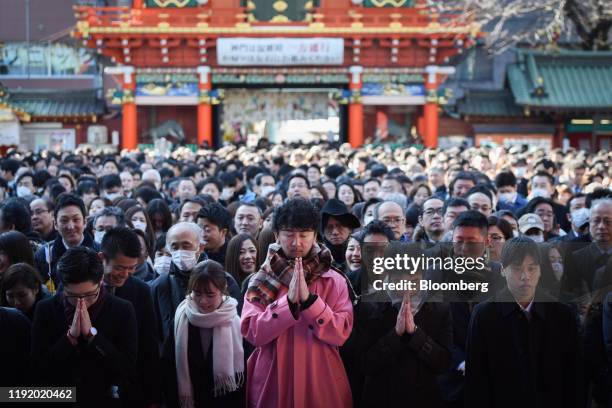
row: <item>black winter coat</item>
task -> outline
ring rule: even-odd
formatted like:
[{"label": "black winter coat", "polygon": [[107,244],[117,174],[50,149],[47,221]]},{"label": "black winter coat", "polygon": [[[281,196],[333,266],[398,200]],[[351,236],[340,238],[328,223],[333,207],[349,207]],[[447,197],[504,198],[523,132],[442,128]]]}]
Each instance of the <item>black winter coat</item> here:
[{"label": "black winter coat", "polygon": [[[416,331],[411,335],[405,334],[401,337],[396,334],[395,327],[399,305],[394,306],[389,303],[373,303],[361,302],[355,318],[356,329],[355,338],[361,359],[361,368],[364,376],[363,393],[360,406],[367,407],[380,407],[403,406],[433,408],[440,406],[440,393],[436,376],[448,369],[451,359],[452,329],[449,305],[442,303],[425,303],[415,316]],[[361,396],[353,395],[355,400]]]},{"label": "black winter coat", "polygon": [[110,397],[112,388],[116,385],[124,406],[130,406],[129,397],[137,383],[136,365],[138,337],[135,313],[132,304],[109,294],[97,318],[92,320],[92,325],[99,332],[90,343],[82,341],[74,347],[67,338],[68,325],[65,318],[62,294],[58,294],[39,303],[36,308],[32,331],[32,362],[34,371],[38,376],[36,383],[41,386],[76,386],[77,406],[88,407],[113,407],[119,405],[119,401]]},{"label": "black winter coat", "polygon": [[115,288],[115,296],[130,302],[134,307],[138,329],[138,348],[137,367],[139,374],[138,388],[136,398],[140,406],[147,406],[156,402],[161,402],[161,378],[160,355],[160,344],[158,340],[159,326],[153,305],[153,302],[149,286],[137,278],[129,277],[121,288]]},{"label": "black winter coat", "polygon": [[538,293],[532,307],[529,320],[506,288],[491,299],[476,306],[470,324],[467,347],[465,398],[465,406],[472,408],[573,408],[582,407],[584,402],[583,382],[578,331],[575,316],[567,305],[555,302],[546,295]]}]

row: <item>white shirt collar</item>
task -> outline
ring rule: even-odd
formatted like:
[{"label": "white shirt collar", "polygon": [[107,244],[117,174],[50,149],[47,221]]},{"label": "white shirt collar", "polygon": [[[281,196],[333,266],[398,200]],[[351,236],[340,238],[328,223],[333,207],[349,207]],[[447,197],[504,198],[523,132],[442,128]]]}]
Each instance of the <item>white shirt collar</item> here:
[{"label": "white shirt collar", "polygon": [[[68,249],[72,247],[71,246],[67,244],[67,243],[63,238],[62,240],[63,244],[67,250]],[[85,238],[84,235],[83,235],[81,240],[78,245],[74,246],[76,247],[81,246]]]}]

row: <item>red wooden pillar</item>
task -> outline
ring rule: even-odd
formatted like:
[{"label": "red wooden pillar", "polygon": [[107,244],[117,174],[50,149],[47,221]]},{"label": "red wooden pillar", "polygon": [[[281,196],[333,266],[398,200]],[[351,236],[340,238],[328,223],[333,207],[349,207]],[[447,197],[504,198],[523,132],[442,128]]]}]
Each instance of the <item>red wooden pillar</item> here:
[{"label": "red wooden pillar", "polygon": [[212,88],[210,77],[210,67],[206,66],[201,66],[197,69],[199,76],[199,89],[200,93],[198,106],[197,109],[197,141],[198,145],[202,145],[206,141],[211,148],[213,145],[212,112],[212,107],[209,95],[209,92]]},{"label": "red wooden pillar", "polygon": [[137,127],[137,107],[135,103],[134,97],[136,86],[135,77],[133,67],[124,67],[123,78],[123,107],[122,112],[123,116],[122,123],[122,148],[125,149],[132,150],[136,149],[138,144]]},{"label": "red wooden pillar", "polygon": [[136,9],[140,9],[144,7],[144,0],[133,0],[133,3],[132,8]]},{"label": "red wooden pillar", "polygon": [[423,144],[429,148],[436,148],[438,144],[438,138],[439,124],[437,95],[438,83],[437,67],[427,67],[425,78],[425,87],[426,101],[423,109],[424,123]]},{"label": "red wooden pillar", "polygon": [[364,123],[363,114],[363,106],[360,100],[361,95],[362,83],[361,75],[363,68],[359,66],[352,66],[350,70],[349,90],[351,91],[351,98],[348,111],[349,119],[348,140],[352,147],[358,147],[364,145],[364,136],[363,127]]}]

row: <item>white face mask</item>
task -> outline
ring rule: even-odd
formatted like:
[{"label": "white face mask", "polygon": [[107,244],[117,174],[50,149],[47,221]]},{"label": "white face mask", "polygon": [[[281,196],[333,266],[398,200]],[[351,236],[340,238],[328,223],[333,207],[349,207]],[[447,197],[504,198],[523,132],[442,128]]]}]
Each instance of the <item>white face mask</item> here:
[{"label": "white face mask", "polygon": [[516,168],[514,173],[517,178],[521,178],[525,176],[526,172],[526,167],[518,167]]},{"label": "white face mask", "polygon": [[118,193],[107,193],[105,197],[112,202],[117,198],[121,196],[122,196],[122,194],[117,192]]},{"label": "white face mask", "polygon": [[529,235],[529,239],[530,238],[537,243],[543,243],[544,241],[544,236],[542,235]]},{"label": "white face mask", "polygon": [[513,237],[517,237],[521,235],[520,234],[518,230],[513,230]]},{"label": "white face mask", "polygon": [[539,197],[550,198],[550,194],[549,191],[543,188],[534,188],[531,192],[531,198]]},{"label": "white face mask", "polygon": [[182,271],[189,271],[193,269],[197,263],[197,256],[196,258],[197,251],[179,250],[175,250],[177,251],[172,252],[172,262]]},{"label": "white face mask", "polygon": [[31,196],[32,194],[31,190],[27,187],[23,186],[18,186],[16,192],[17,196],[20,197],[24,197]]},{"label": "white face mask", "polygon": [[159,256],[155,258],[154,265],[154,269],[159,275],[164,274],[169,272],[170,265],[172,261],[172,257],[170,256]]},{"label": "white face mask", "polygon": [[559,281],[560,281],[563,274],[563,264],[559,262],[553,262],[555,263],[551,263],[552,270],[556,280]]},{"label": "white face mask", "polygon": [[107,231],[101,231],[95,230],[94,233],[94,241],[99,244],[101,244],[103,238],[106,232]]},{"label": "white face mask", "polygon": [[505,193],[500,193],[499,195],[499,199],[501,202],[510,203],[514,203],[516,199],[517,195],[517,192],[509,192]]},{"label": "white face mask", "polygon": [[146,232],[146,228],[147,226],[146,222],[138,221],[133,221],[132,223],[135,229],[142,230],[140,231]]},{"label": "white face mask", "polygon": [[261,188],[261,197],[265,198],[269,194],[274,191],[275,191],[275,187],[273,186],[265,186]]}]

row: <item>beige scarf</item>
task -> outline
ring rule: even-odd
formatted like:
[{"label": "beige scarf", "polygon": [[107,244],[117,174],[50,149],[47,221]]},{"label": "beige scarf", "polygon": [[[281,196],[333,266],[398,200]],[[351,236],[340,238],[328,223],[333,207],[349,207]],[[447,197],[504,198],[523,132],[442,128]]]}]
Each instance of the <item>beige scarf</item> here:
[{"label": "beige scarf", "polygon": [[174,330],[175,340],[176,366],[180,406],[184,408],[194,408],[193,388],[189,372],[188,351],[188,323],[200,328],[213,328],[213,348],[212,352],[214,385],[213,395],[217,397],[236,390],[241,387],[244,381],[244,355],[240,325],[240,319],[237,314],[237,301],[230,297],[226,297],[218,309],[210,313],[202,314],[189,294],[176,310]]}]

